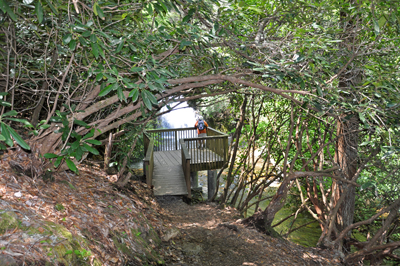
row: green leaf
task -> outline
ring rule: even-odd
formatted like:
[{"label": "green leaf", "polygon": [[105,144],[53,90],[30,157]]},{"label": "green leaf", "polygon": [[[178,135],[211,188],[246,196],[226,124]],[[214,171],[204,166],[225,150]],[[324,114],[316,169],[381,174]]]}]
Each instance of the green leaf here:
[{"label": "green leaf", "polygon": [[145,90],[142,90],[141,94],[143,102],[147,109],[152,110],[152,106],[151,102],[148,97],[146,93],[145,94]]},{"label": "green leaf", "polygon": [[84,37],[88,37],[91,36],[91,31],[86,31],[82,33],[83,38]]},{"label": "green leaf", "polygon": [[133,103],[137,101],[139,94],[139,89],[137,88],[135,89],[134,89],[129,93],[128,97],[132,97],[132,101]]},{"label": "green leaf", "polygon": [[365,183],[361,186],[361,190],[368,189],[366,188],[374,187],[376,186],[374,182],[369,181]]},{"label": "green leaf", "polygon": [[378,35],[380,33],[380,29],[378,21],[377,21],[374,19],[373,18],[374,30],[376,35]]},{"label": "green leaf", "polygon": [[41,24],[43,20],[43,11],[42,6],[40,2],[41,1],[37,1],[35,5],[35,11],[38,18],[39,24]]},{"label": "green leaf", "polygon": [[71,42],[72,36],[71,34],[68,34],[63,37],[63,42],[65,45],[69,44],[70,40]]},{"label": "green leaf", "polygon": [[83,149],[82,151],[81,147],[79,147],[76,149],[75,156],[76,160],[79,161],[82,159],[83,153]]},{"label": "green leaf", "polygon": [[8,107],[11,107],[12,106],[11,103],[4,101],[0,100],[0,105]]},{"label": "green leaf", "polygon": [[6,0],[0,0],[0,8],[3,12],[8,14],[12,20],[16,22],[17,20],[17,18],[15,14],[11,9],[8,4]]},{"label": "green leaf", "polygon": [[7,126],[10,133],[14,139],[23,149],[30,150],[30,147],[29,146],[11,127]]},{"label": "green leaf", "polygon": [[50,127],[50,125],[47,124],[39,126],[39,129],[46,129]]},{"label": "green leaf", "polygon": [[91,34],[90,37],[90,41],[93,43],[97,43],[97,38],[95,34]]},{"label": "green leaf", "polygon": [[98,96],[101,97],[106,95],[113,90],[118,88],[118,83],[114,83],[112,84],[111,84],[106,87],[102,90],[100,92]]},{"label": "green leaf", "polygon": [[78,171],[78,170],[76,166],[70,159],[66,158],[65,160],[67,165],[71,171],[75,172],[76,174]]},{"label": "green leaf", "polygon": [[13,145],[13,142],[11,138],[10,133],[8,129],[6,124],[1,122],[1,134],[5,139],[5,143],[10,147],[14,146]]},{"label": "green leaf", "polygon": [[97,1],[93,6],[93,11],[96,16],[98,16],[97,10],[96,6],[98,5]]},{"label": "green leaf", "polygon": [[50,122],[53,122],[58,123],[62,122],[62,118],[58,116],[54,116],[50,118]]},{"label": "green leaf", "polygon": [[154,93],[153,95],[150,91],[144,90],[144,92],[149,100],[150,100],[151,103],[155,105],[158,104],[156,97],[155,98]]},{"label": "green leaf", "polygon": [[319,87],[321,86],[317,86],[317,92],[318,96],[323,97],[323,93],[321,88]]},{"label": "green leaf", "polygon": [[83,140],[90,138],[94,136],[94,130],[93,128],[90,132],[85,135],[82,139]]},{"label": "green leaf", "polygon": [[92,147],[85,143],[83,143],[84,147],[91,153],[95,155],[98,155],[99,153],[96,149]]},{"label": "green leaf", "polygon": [[90,127],[86,122],[76,119],[74,119],[74,124],[76,124],[80,126],[82,126],[86,128],[90,128]]},{"label": "green leaf", "polygon": [[78,140],[74,142],[70,145],[72,151],[74,151],[78,148],[80,144],[79,140]]},{"label": "green leaf", "polygon": [[124,101],[126,102],[127,100],[121,88],[122,87],[118,87],[117,92],[118,97],[120,101]]},{"label": "green leaf", "polygon": [[105,55],[102,47],[100,45],[98,46],[99,50],[99,53],[101,56],[102,57],[105,59]]},{"label": "green leaf", "polygon": [[97,14],[100,18],[104,20],[104,15],[103,11],[99,5],[96,5],[96,8],[95,8],[97,12]]},{"label": "green leaf", "polygon": [[183,40],[182,40],[180,44],[180,49],[182,49],[186,46],[188,46],[192,45],[192,42],[191,41]]},{"label": "green leaf", "polygon": [[96,81],[98,81],[102,80],[103,76],[103,75],[104,74],[100,73],[96,75]]},{"label": "green leaf", "polygon": [[144,68],[140,67],[132,67],[131,70],[133,72],[140,72],[144,70]]},{"label": "green leaf", "polygon": [[71,40],[70,44],[69,42],[69,47],[71,51],[74,51],[76,47],[77,42],[75,41],[77,40]]},{"label": "green leaf", "polygon": [[14,110],[11,111],[7,112],[2,115],[2,117],[13,116],[17,115],[19,113]]},{"label": "green leaf", "polygon": [[85,142],[95,145],[101,145],[102,144],[101,141],[100,141],[93,139],[88,139],[90,140],[86,140]]},{"label": "green leaf", "polygon": [[78,38],[80,43],[81,43],[82,46],[87,46],[88,45],[86,40],[82,37],[81,36]]},{"label": "green leaf", "polygon": [[58,15],[58,11],[57,10],[52,4],[49,0],[46,0],[47,3],[53,12],[57,15]]},{"label": "green leaf", "polygon": [[124,41],[121,41],[118,46],[115,52],[116,54],[120,52],[122,49],[124,45]]},{"label": "green leaf", "polygon": [[63,156],[59,156],[58,158],[57,156],[56,162],[55,160],[54,167],[57,168],[59,166],[63,159]]},{"label": "green leaf", "polygon": [[13,121],[18,122],[23,124],[28,127],[33,127],[31,123],[25,119],[11,118],[4,118],[11,121]]},{"label": "green leaf", "polygon": [[97,60],[99,56],[99,47],[97,43],[92,43],[91,45],[92,49],[92,53],[95,57]]},{"label": "green leaf", "polygon": [[366,121],[365,117],[363,113],[359,113],[359,118],[364,124]]},{"label": "green leaf", "polygon": [[49,159],[56,158],[59,156],[53,153],[47,153],[43,155],[45,157],[43,158]]},{"label": "green leaf", "polygon": [[118,71],[114,65],[111,70],[111,73],[115,75],[116,76],[118,76]]},{"label": "green leaf", "polygon": [[197,9],[190,9],[187,16],[184,17],[182,21],[183,23],[187,23],[192,17],[196,10]]}]

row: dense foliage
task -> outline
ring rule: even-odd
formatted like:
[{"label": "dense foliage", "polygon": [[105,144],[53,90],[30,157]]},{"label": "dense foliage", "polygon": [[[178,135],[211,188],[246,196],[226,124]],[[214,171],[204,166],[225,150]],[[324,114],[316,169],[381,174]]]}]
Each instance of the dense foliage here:
[{"label": "dense foliage", "polygon": [[[227,1],[122,1],[0,0],[1,18],[1,103],[2,107],[0,141],[12,147],[12,137],[19,145],[25,145],[12,129],[18,121],[32,128],[36,134],[28,142],[47,159],[54,159],[56,168],[62,169],[63,165],[76,172],[75,165],[86,158],[88,153],[99,154],[97,147],[128,131],[135,133],[125,138],[131,146],[122,145],[118,152],[128,153],[120,162],[122,175],[129,156],[137,151],[134,146],[141,142],[136,138],[161,107],[176,101],[191,101],[201,105],[200,98],[219,97],[210,103],[219,103],[230,118],[227,126],[234,138],[222,202],[233,204],[244,211],[251,205],[250,201],[256,197],[261,200],[264,191],[275,178],[283,183],[266,209],[254,216],[253,222],[269,231],[275,212],[282,207],[290,187],[298,187],[302,205],[320,224],[323,231],[319,244],[343,251],[349,264],[366,259],[375,262],[390,258],[399,259],[394,252],[399,246],[397,223],[400,200],[397,194],[399,138],[399,52],[400,12],[397,2],[388,0],[372,1],[343,0],[339,1],[257,1],[247,0]],[[371,238],[361,243],[353,244],[350,233],[354,228],[364,228]],[[351,245],[364,248],[356,253],[350,253]],[[384,216],[385,220],[375,222]]]}]

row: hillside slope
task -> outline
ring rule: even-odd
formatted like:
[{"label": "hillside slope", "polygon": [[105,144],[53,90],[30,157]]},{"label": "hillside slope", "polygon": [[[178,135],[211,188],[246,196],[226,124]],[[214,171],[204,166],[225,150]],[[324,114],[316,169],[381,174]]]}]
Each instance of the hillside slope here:
[{"label": "hillside slope", "polygon": [[22,166],[31,164],[30,158],[17,151],[10,151],[0,159],[0,265],[183,265],[227,265],[340,265],[338,256],[322,250],[302,247],[284,240],[266,236],[251,228],[246,228],[238,222],[239,216],[235,210],[228,207],[220,209],[214,203],[186,204],[180,197],[152,197],[150,189],[141,181],[130,181],[125,190],[118,190],[112,185],[117,177],[108,175],[95,166],[80,167],[78,176],[68,171],[45,178],[46,182],[40,177],[30,177],[21,173],[17,174],[10,166],[16,163]]}]

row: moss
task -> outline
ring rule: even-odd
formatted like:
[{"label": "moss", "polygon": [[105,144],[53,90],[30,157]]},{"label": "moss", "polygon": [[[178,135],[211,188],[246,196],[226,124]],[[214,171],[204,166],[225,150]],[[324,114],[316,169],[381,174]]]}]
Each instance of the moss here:
[{"label": "moss", "polygon": [[10,211],[4,211],[0,210],[0,235],[3,235],[7,230],[14,229],[19,226],[20,223],[19,222],[15,213]]},{"label": "moss", "polygon": [[60,211],[60,212],[64,210],[65,209],[63,205],[59,203],[58,202],[55,206],[55,210]]}]

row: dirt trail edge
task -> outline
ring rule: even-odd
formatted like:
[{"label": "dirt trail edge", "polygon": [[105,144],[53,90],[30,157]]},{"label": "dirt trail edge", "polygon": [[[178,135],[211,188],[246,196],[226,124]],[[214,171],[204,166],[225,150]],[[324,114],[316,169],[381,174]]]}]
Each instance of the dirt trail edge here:
[{"label": "dirt trail edge", "polygon": [[275,238],[262,234],[254,229],[241,225],[239,213],[235,209],[228,207],[220,210],[215,203],[203,203],[192,205],[187,204],[179,197],[165,196],[155,198],[164,210],[163,218],[165,227],[161,252],[167,265],[185,266],[196,265],[203,266],[207,265],[220,266],[255,265],[341,265],[339,256],[328,251],[315,248],[306,248],[282,239]]}]

